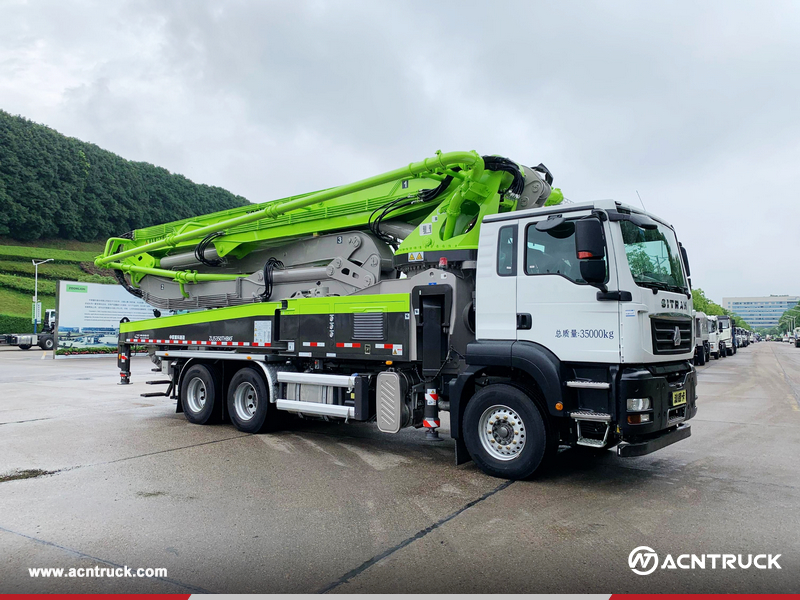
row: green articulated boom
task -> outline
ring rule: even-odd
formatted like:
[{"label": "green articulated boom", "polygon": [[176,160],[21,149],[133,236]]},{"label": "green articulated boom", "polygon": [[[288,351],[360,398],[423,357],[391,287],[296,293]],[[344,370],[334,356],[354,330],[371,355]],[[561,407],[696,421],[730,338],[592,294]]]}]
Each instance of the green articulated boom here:
[{"label": "green articulated boom", "polygon": [[95,260],[96,266],[113,269],[125,289],[157,308],[172,310],[222,307],[293,298],[381,293],[375,286],[382,281],[398,279],[446,262],[453,270],[474,268],[480,225],[484,215],[557,204],[564,199],[559,189],[551,188],[552,176],[542,164],[532,169],[498,156],[482,156],[473,151],[444,153],[386,173],[343,186],[136,230],[108,240],[104,252]]}]

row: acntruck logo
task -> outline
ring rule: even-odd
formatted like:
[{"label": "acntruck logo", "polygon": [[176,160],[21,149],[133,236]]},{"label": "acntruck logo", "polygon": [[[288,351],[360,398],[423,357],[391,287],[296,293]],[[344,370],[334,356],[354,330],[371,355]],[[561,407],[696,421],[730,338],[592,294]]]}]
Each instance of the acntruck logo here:
[{"label": "acntruck logo", "polygon": [[[682,554],[674,558],[671,554],[667,554],[660,565],[660,569],[674,570],[717,569],[748,569],[752,567],[759,569],[782,569],[777,560],[783,555],[761,554],[754,555],[730,554]],[[659,558],[657,554],[652,548],[645,546],[639,546],[630,553],[628,560],[629,566],[636,575],[649,575],[659,568]]]},{"label": "acntruck logo", "polygon": [[[654,550],[646,546],[641,546],[636,548],[630,553],[628,561],[630,567],[635,574],[640,575],[647,575],[653,572],[658,566],[658,557]],[[640,565],[642,570],[636,568]]]}]

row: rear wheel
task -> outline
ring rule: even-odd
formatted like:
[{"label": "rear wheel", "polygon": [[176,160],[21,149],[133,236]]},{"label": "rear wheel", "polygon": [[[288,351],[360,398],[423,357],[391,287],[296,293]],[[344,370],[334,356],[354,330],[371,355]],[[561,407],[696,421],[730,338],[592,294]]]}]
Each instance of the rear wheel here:
[{"label": "rear wheel", "polygon": [[706,362],[705,356],[705,352],[704,348],[700,347],[697,357],[697,364],[701,366],[705,364]]},{"label": "rear wheel", "polygon": [[227,410],[232,423],[240,431],[248,433],[257,433],[273,428],[275,424],[276,408],[270,401],[268,389],[263,377],[255,369],[244,367],[234,374],[229,385],[227,397]]},{"label": "rear wheel", "polygon": [[216,403],[217,391],[217,385],[216,372],[205,365],[192,365],[183,376],[181,385],[180,396],[184,412],[188,421],[197,424],[205,424],[212,420]]},{"label": "rear wheel", "polygon": [[530,476],[548,460],[557,451],[557,438],[550,432],[544,417],[534,401],[522,390],[506,384],[494,384],[483,388],[473,396],[467,405],[464,417],[464,440],[471,457],[484,472],[492,476],[510,479],[523,479]]}]

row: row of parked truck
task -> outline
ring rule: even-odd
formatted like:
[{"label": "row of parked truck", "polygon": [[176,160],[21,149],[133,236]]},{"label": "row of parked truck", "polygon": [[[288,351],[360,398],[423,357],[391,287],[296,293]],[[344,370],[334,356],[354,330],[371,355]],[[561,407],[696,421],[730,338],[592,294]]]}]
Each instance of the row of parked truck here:
[{"label": "row of parked truck", "polygon": [[695,352],[694,361],[695,365],[703,365],[713,357],[715,359],[736,354],[738,348],[745,347],[760,340],[759,336],[754,332],[735,326],[730,317],[725,315],[717,316],[694,311],[695,323]]}]

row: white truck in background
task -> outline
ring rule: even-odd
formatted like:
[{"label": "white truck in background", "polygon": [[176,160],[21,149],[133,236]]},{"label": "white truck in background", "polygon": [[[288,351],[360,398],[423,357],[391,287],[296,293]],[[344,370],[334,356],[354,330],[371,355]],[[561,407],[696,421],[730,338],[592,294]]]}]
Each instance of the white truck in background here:
[{"label": "white truck in background", "polygon": [[695,365],[704,365],[710,359],[711,349],[710,350],[708,319],[707,315],[703,312],[695,311],[694,315],[695,325],[695,354],[694,361]]},{"label": "white truck in background", "polygon": [[720,351],[722,355],[731,356],[736,353],[737,350],[734,343],[732,322],[729,316],[725,315],[721,315],[717,317],[717,322],[719,337]]},{"label": "white truck in background", "polygon": [[55,329],[56,313],[56,309],[46,309],[41,332],[36,334],[32,333],[20,334],[4,334],[0,335],[0,344],[5,345],[17,346],[23,350],[28,350],[34,346],[38,346],[44,350],[52,350],[55,345],[54,333]]},{"label": "white truck in background", "polygon": [[718,324],[718,320],[717,316],[711,315],[707,317],[710,355],[714,357],[715,360],[726,355],[724,354],[720,345]]}]

